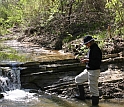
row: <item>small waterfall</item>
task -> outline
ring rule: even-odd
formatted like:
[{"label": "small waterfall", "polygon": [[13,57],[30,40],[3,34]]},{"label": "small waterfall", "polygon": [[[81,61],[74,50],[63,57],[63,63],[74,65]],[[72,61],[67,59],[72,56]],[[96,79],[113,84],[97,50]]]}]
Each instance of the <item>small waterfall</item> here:
[{"label": "small waterfall", "polygon": [[20,68],[18,67],[16,67],[16,63],[13,63],[9,66],[11,67],[7,67],[1,68],[0,73],[1,71],[0,75],[1,73],[0,78],[0,91],[2,92],[9,91],[17,89],[20,89],[21,88],[20,75]]},{"label": "small waterfall", "polygon": [[8,90],[8,85],[9,81],[8,77],[5,77],[1,76],[0,79],[0,86],[1,92],[6,92],[4,91]]},{"label": "small waterfall", "polygon": [[16,67],[16,64],[12,64],[12,67],[10,73],[10,78],[11,82],[10,80],[11,85],[10,86],[10,90],[20,89],[21,88],[20,75],[20,68]]},{"label": "small waterfall", "polygon": [[0,99],[6,100],[9,101],[9,100],[14,101],[25,102],[25,103],[29,102],[33,100],[37,102],[38,100],[37,96],[36,98],[35,95],[37,93],[29,93],[29,92],[28,88],[27,90],[21,90],[20,74],[20,70],[21,68],[17,66],[19,64],[17,63],[13,63],[9,64],[9,67],[0,67]]}]

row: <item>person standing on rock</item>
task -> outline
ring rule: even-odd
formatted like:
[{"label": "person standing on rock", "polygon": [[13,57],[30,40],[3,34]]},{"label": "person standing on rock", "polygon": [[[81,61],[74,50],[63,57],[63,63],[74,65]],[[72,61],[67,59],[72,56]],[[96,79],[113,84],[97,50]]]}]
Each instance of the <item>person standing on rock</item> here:
[{"label": "person standing on rock", "polygon": [[98,105],[99,103],[99,97],[98,84],[98,80],[100,72],[100,68],[102,57],[102,53],[100,49],[92,37],[93,36],[88,36],[90,35],[86,36],[85,36],[83,40],[83,45],[86,45],[87,48],[89,48],[89,50],[87,54],[87,58],[82,58],[80,59],[81,63],[85,63],[86,65],[86,69],[78,75],[75,78],[75,82],[78,86],[80,95],[76,96],[75,97],[79,99],[83,100],[85,99],[85,95],[83,94],[85,94],[84,90],[83,83],[88,80],[89,89],[92,96],[92,105],[95,106],[93,105]]}]

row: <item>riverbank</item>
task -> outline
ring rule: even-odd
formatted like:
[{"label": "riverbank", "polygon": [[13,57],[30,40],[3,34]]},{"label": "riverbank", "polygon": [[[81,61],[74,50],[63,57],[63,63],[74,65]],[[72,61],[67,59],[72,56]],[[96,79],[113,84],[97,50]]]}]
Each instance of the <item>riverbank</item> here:
[{"label": "riverbank", "polygon": [[[110,67],[106,70],[100,73],[99,81],[99,85],[100,99],[124,99],[124,79],[123,81],[124,77],[124,72],[119,69],[121,68],[115,68],[116,64],[112,67]],[[62,78],[52,85],[45,87],[45,91],[51,94],[54,94],[60,97],[68,99],[73,99],[76,93],[78,93],[78,89],[76,83],[75,85],[74,79],[75,75],[71,76],[71,74],[69,74],[69,75]],[[87,82],[84,83],[84,84],[86,96],[85,95],[86,99],[91,99],[90,93],[89,91],[89,87]],[[112,66],[111,63],[110,66]]]},{"label": "riverbank", "polygon": [[[124,79],[123,75],[124,69],[123,64],[123,60],[121,60],[121,57],[123,57],[123,40],[121,39],[115,39],[116,43],[117,44],[112,44],[114,43],[113,41],[111,46],[110,43],[106,42],[108,43],[104,46],[106,47],[104,50],[105,53],[103,58],[108,62],[107,65],[104,66],[101,75],[102,82],[99,83],[100,97],[102,99],[111,99],[116,98],[123,99],[124,97],[123,95],[124,91],[123,92],[124,87],[124,83],[123,79]],[[62,60],[66,57],[67,53],[63,52],[60,56],[58,56],[59,59],[57,59],[57,58],[58,51],[49,50],[48,48],[44,48],[47,50],[42,50],[43,48],[43,46],[42,45],[34,44],[34,43],[30,41],[26,42],[26,41],[23,41],[19,42],[18,35],[21,33],[15,33],[11,35],[7,35],[4,37],[1,38],[4,39],[11,39],[15,40],[18,44],[11,42],[11,43],[7,45],[11,47],[13,46],[13,44],[16,49],[20,49],[18,48],[17,48],[19,46],[23,49],[25,48],[26,51],[23,50],[22,53],[28,53],[26,52],[32,53],[34,53],[30,55],[36,60],[32,60],[35,61],[47,61],[53,58],[52,60]],[[50,94],[54,94],[63,98],[73,98],[73,95],[78,91],[76,85],[75,83],[74,85],[74,81],[69,81],[67,80],[71,78],[68,76],[64,78],[58,78],[55,83],[53,81],[53,84],[49,86],[40,88],[43,89],[45,90],[43,91],[50,93]],[[89,100],[90,96],[87,83],[85,83],[86,94],[87,96],[85,97]],[[75,56],[74,50],[73,52],[68,50],[70,52],[70,57],[66,58],[69,59],[74,59],[74,54]],[[27,40],[24,35],[22,36],[23,40],[25,39]],[[111,64],[111,59],[114,63],[115,64]],[[47,76],[46,78],[50,77],[49,76],[49,73]],[[119,60],[115,60],[118,58],[120,58]],[[75,44],[74,41],[72,45]],[[76,75],[73,75],[73,79],[74,77]],[[120,78],[118,80],[118,77],[122,77]],[[105,80],[109,80],[110,81],[105,81]],[[109,72],[108,74],[105,72]],[[17,47],[16,47],[15,45],[17,45]],[[109,49],[113,48],[112,49],[112,50]],[[117,74],[117,75],[114,74],[118,73]],[[109,52],[107,51],[110,50]],[[67,84],[65,83],[68,82]],[[120,43],[121,45],[119,45]],[[120,46],[120,48],[118,47]],[[37,49],[38,51],[36,51]],[[40,49],[41,51],[39,51]],[[66,70],[65,72],[67,72]],[[16,36],[13,36],[14,35]],[[31,51],[28,51],[29,50]],[[66,80],[68,81],[65,81]]]}]

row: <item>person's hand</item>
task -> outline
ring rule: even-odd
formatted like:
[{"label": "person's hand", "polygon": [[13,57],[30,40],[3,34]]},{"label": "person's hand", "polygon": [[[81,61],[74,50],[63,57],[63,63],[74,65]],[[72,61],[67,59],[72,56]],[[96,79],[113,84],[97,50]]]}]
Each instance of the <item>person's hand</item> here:
[{"label": "person's hand", "polygon": [[82,59],[80,60],[82,64],[83,63],[89,62],[89,59]]}]

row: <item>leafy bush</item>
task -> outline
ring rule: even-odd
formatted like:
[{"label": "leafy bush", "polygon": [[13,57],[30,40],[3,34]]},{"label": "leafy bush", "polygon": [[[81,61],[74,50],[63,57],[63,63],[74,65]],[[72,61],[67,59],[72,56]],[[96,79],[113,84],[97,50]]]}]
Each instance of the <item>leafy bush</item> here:
[{"label": "leafy bush", "polygon": [[124,27],[124,1],[122,0],[107,0],[106,7],[107,8],[109,9],[112,16],[114,16],[114,22],[115,30],[114,28],[115,32],[114,33],[118,34],[123,33],[124,35],[124,29],[123,31]]},{"label": "leafy bush", "polygon": [[43,26],[48,23],[47,22],[53,18],[53,14],[58,10],[57,7],[57,5],[55,1],[54,3],[50,0],[22,0],[16,1],[18,0],[6,0],[8,1],[3,1],[0,5],[0,26],[1,24],[3,28],[7,29],[16,25],[16,26],[21,25],[23,26],[21,27],[26,27],[35,26],[33,27],[40,25],[38,26]]}]

